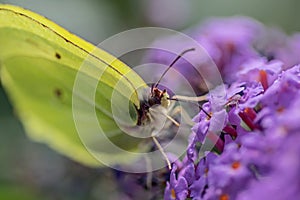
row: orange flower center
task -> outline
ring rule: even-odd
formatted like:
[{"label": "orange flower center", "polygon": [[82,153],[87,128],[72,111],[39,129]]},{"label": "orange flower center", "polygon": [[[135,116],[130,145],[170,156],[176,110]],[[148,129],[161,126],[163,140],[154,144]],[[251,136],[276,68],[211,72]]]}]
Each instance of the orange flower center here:
[{"label": "orange flower center", "polygon": [[277,112],[280,113],[281,113],[285,110],[284,107],[279,107],[278,109],[277,107]]},{"label": "orange flower center", "polygon": [[219,200],[229,200],[229,195],[227,194],[222,194],[219,198]]},{"label": "orange flower center", "polygon": [[207,175],[209,170],[207,167],[206,167],[204,171],[205,175]]},{"label": "orange flower center", "polygon": [[237,169],[241,166],[240,162],[236,161],[234,162],[233,162],[231,166],[233,169]]},{"label": "orange flower center", "polygon": [[171,192],[171,197],[174,199],[176,199],[176,194],[174,189],[172,189]]},{"label": "orange flower center", "polygon": [[265,91],[268,87],[268,81],[267,74],[265,70],[260,70],[259,73],[259,80],[261,83]]}]

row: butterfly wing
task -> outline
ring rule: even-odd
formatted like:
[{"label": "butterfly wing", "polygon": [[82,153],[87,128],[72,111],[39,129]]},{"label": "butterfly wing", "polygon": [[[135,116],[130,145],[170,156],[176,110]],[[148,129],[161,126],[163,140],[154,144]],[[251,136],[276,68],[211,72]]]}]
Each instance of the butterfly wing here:
[{"label": "butterfly wing", "polygon": [[[103,137],[93,138],[97,133],[99,127],[90,122],[96,117],[97,121],[106,137],[115,144],[125,150],[135,151],[138,147],[140,141],[123,133],[114,120],[112,107],[117,107],[122,114],[122,108],[129,109],[121,103],[128,101],[132,115],[136,115],[134,107],[139,107],[139,101],[136,89],[140,87],[146,87],[144,81],[126,65],[111,55],[70,33],[54,23],[39,15],[21,8],[8,5],[0,5],[0,71],[1,81],[12,102],[17,114],[22,122],[27,133],[33,140],[45,143],[65,155],[75,160],[91,166],[99,166],[99,162],[93,156],[105,157],[108,162],[118,164],[125,163],[131,160],[119,152],[102,151],[109,146],[102,145]],[[78,134],[78,126],[87,132]],[[75,118],[74,111],[74,101],[76,102],[75,109],[78,114]],[[94,96],[85,93],[88,91],[93,91]],[[94,156],[87,151],[94,151]],[[82,134],[86,139],[82,142]],[[112,97],[118,97],[112,102]],[[134,119],[130,125],[134,126]],[[92,107],[95,112],[90,112]]]}]

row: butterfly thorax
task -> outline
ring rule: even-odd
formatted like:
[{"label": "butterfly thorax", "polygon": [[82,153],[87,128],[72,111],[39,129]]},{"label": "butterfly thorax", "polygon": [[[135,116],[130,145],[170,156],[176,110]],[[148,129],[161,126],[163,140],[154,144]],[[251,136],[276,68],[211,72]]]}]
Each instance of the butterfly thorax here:
[{"label": "butterfly thorax", "polygon": [[166,109],[168,108],[170,103],[169,100],[169,96],[166,90],[160,90],[157,88],[152,88],[149,96],[141,100],[140,101],[140,107],[141,108],[137,109],[138,114],[138,118],[137,125],[145,125],[151,122],[151,118],[152,119],[150,111],[151,107],[157,106],[159,105]]}]

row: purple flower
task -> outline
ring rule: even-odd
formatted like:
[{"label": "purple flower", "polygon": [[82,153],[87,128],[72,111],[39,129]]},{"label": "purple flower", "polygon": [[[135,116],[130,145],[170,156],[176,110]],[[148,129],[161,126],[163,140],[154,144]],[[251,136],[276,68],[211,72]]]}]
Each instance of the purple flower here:
[{"label": "purple flower", "polygon": [[282,68],[283,64],[282,62],[278,61],[274,61],[274,60],[268,63],[267,62],[265,58],[260,58],[262,59],[254,59],[247,62],[242,65],[243,67],[237,74],[239,81],[247,82],[251,82],[255,81],[261,83],[261,84],[265,91],[276,79],[277,79],[278,75]]},{"label": "purple flower", "polygon": [[[223,79],[226,83],[233,83],[237,77],[237,73],[231,73],[234,71],[239,71],[243,63],[255,58],[259,58],[259,54],[253,49],[254,42],[262,30],[261,24],[249,18],[237,17],[236,18],[214,19],[208,21],[200,27],[185,32],[196,41],[185,40],[176,36],[162,39],[155,41],[152,45],[157,48],[148,52],[144,62],[162,64],[168,67],[178,54],[187,49],[195,47],[197,51],[187,53],[184,58],[178,60],[170,71],[162,81],[162,85],[166,85],[176,93],[188,90],[184,86],[183,81],[177,81],[183,78],[187,80],[194,91],[198,95],[207,91],[208,87],[204,81],[207,80],[215,86],[221,84],[216,73],[221,74]],[[148,70],[156,81],[163,72],[163,69],[152,65]],[[214,69],[216,64],[217,69]],[[175,54],[171,52],[176,52]]]},{"label": "purple flower", "polygon": [[181,171],[179,174],[180,175],[182,175],[186,180],[188,184],[189,185],[190,185],[194,182],[195,178],[195,166],[193,162],[189,162],[191,163],[187,164],[187,166],[182,170]]},{"label": "purple flower", "polygon": [[256,46],[257,50],[264,56],[270,60],[276,59],[281,61],[284,63],[283,68],[285,70],[295,65],[300,63],[300,60],[298,52],[300,51],[300,34],[298,33],[294,34],[293,36],[289,37],[281,31],[273,29],[266,29],[259,39],[258,40],[255,46]]},{"label": "purple flower", "polygon": [[197,41],[204,46],[219,68],[223,77],[224,81],[227,83],[231,83],[235,81],[237,77],[235,72],[239,71],[242,64],[250,59],[259,57],[258,53],[254,50],[253,46],[255,41],[260,34],[263,30],[263,27],[257,22],[252,19],[244,17],[233,17],[231,18],[217,18],[209,20],[196,31],[193,34]]},{"label": "purple flower", "polygon": [[193,127],[192,130],[197,136],[196,141],[204,144],[208,139],[213,145],[213,146],[209,145],[208,147],[209,147],[213,148],[214,146],[219,150],[217,151],[222,151],[224,145],[223,141],[219,138],[218,134],[224,127],[227,122],[227,114],[225,110],[223,109],[219,111],[213,112],[215,113],[205,111],[206,108],[209,107],[209,104],[204,104],[203,109],[193,120],[197,122]]},{"label": "purple flower", "polygon": [[167,200],[175,200],[173,199],[180,200],[185,200],[188,194],[188,184],[186,180],[183,176],[180,176],[177,181],[176,175],[176,171],[177,169],[176,165],[173,165],[172,170],[170,176],[170,182],[167,182],[167,185],[165,190],[164,199]]},{"label": "purple flower", "polygon": [[203,142],[205,138],[209,127],[211,115],[210,108],[210,103],[208,102],[202,105],[202,111],[198,112],[200,113],[194,117],[193,120],[196,124],[193,126],[192,130],[195,134],[196,132],[197,140],[198,141],[202,143]]},{"label": "purple flower", "polygon": [[299,160],[300,148],[299,143],[300,139],[299,128],[298,132],[283,140],[282,141],[281,146],[276,149],[275,150],[272,155],[269,155],[269,165],[273,167],[268,170],[264,176],[252,181],[249,187],[239,195],[238,200],[246,200],[255,199],[259,200],[270,199],[280,200],[285,199],[294,199],[300,196],[300,179],[299,181],[300,173],[300,158]]},{"label": "purple flower", "polygon": [[208,173],[210,169],[210,166],[217,157],[217,155],[213,153],[207,152],[206,151],[206,156],[201,159],[197,165],[195,176],[195,180],[192,185],[191,183],[190,190],[190,197],[194,199],[200,199],[205,195],[207,187],[208,182],[207,181]]},{"label": "purple flower", "polygon": [[190,187],[190,197],[194,200],[199,200],[203,199],[203,195],[204,196],[206,192],[207,182],[207,178],[203,176],[202,175],[199,179],[195,180],[191,186]]},{"label": "purple flower", "polygon": [[[272,59],[263,56],[253,48],[255,41],[258,37],[254,30],[262,30],[262,26],[250,20],[233,18],[222,20],[213,20],[194,32],[194,37],[205,46],[217,64],[227,82],[225,98],[221,99],[216,98],[210,94],[216,94],[217,89],[208,95],[208,101],[202,105],[202,109],[194,118],[195,125],[193,126],[186,155],[181,163],[178,173],[178,179],[173,175],[167,188],[168,194],[172,194],[172,189],[175,196],[181,192],[183,197],[197,200],[234,199],[238,200],[259,199],[294,199],[300,196],[300,148],[298,144],[300,140],[300,65],[288,66],[300,58],[295,57],[293,53],[289,56],[287,50],[288,46],[293,50],[300,49],[300,43],[286,44],[281,48],[277,47],[272,50],[276,53]],[[205,153],[205,157],[201,158],[208,141],[212,143],[214,148]],[[287,51],[281,55],[280,51]],[[296,39],[292,38],[289,42]]]},{"label": "purple flower", "polygon": [[257,120],[261,120],[264,128],[272,127],[275,123],[276,124],[280,123],[283,119],[279,118],[281,121],[277,121],[277,117],[285,113],[285,112],[291,104],[291,102],[297,99],[299,95],[300,83],[300,73],[299,66],[296,66],[287,71],[282,73],[279,78],[266,92],[261,100],[261,105],[263,108],[261,112],[258,116]]},{"label": "purple flower", "polygon": [[229,145],[225,150],[220,156],[210,153],[199,162],[196,171],[196,176],[197,178],[194,182],[190,187],[190,196],[194,199],[234,199],[239,190],[237,189],[244,184],[247,184],[248,180],[251,180],[251,173],[244,165],[241,160],[241,156],[237,150],[238,146],[236,145]]}]

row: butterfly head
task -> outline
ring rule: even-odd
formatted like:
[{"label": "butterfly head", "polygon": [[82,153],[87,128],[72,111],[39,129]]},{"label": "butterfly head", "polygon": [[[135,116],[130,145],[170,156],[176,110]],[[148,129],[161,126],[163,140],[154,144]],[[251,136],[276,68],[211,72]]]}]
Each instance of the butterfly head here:
[{"label": "butterfly head", "polygon": [[150,106],[156,105],[160,105],[165,108],[167,109],[168,108],[170,103],[169,98],[169,96],[166,90],[167,89],[161,90],[159,89],[155,87],[156,88],[152,88],[151,94],[148,100]]},{"label": "butterfly head", "polygon": [[148,95],[144,95],[142,99],[140,99],[140,107],[141,108],[137,109],[138,114],[138,118],[137,125],[144,125],[148,124],[152,121],[155,116],[154,117],[151,113],[151,109],[157,108],[159,106],[163,109],[168,109],[168,108],[170,104],[169,96],[166,90],[161,90],[156,87],[152,87],[150,93],[148,91]]}]

